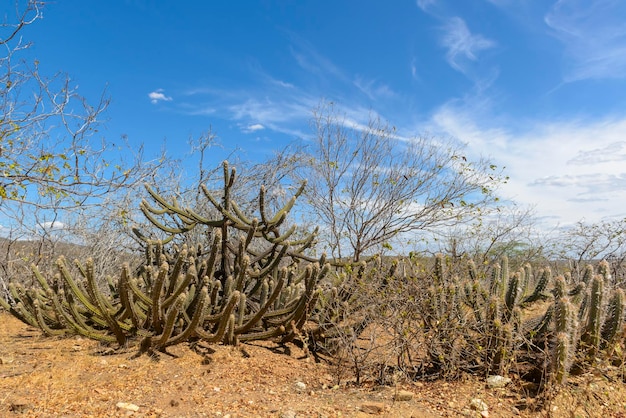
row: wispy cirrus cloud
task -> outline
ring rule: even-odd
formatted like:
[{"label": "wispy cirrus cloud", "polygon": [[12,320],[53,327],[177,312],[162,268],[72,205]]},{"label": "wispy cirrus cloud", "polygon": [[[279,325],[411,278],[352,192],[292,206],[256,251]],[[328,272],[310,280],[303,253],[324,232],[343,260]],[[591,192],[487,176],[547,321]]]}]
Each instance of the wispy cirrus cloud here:
[{"label": "wispy cirrus cloud", "polygon": [[443,28],[443,35],[440,41],[442,45],[447,49],[446,55],[446,59],[450,66],[464,75],[468,75],[468,63],[477,61],[479,53],[492,48],[496,46],[496,42],[485,37],[479,34],[472,34],[464,20],[458,17],[453,17],[448,19]]},{"label": "wispy cirrus cloud", "polygon": [[426,12],[428,12],[431,7],[437,3],[437,0],[416,0],[416,3],[419,8]]},{"label": "wispy cirrus cloud", "polygon": [[[385,101],[397,100],[399,95],[387,84],[379,79],[360,74],[353,74],[337,65],[333,61],[321,54],[308,42],[290,33],[291,46],[290,53],[298,70],[293,77],[297,81],[287,81],[264,71],[260,64],[251,68],[252,80],[250,85],[231,88],[208,86],[196,86],[181,92],[187,100],[178,102],[178,109],[189,115],[209,115],[233,121],[242,133],[250,133],[263,129],[294,137],[305,138],[311,135],[306,129],[309,124],[314,110],[325,100],[341,103],[340,113],[344,113],[356,125],[361,124],[365,125],[372,112],[371,108],[361,104],[364,96],[378,106],[384,106]],[[329,95],[328,86],[330,86],[333,94]]]},{"label": "wispy cirrus cloud", "polygon": [[173,101],[172,97],[168,96],[166,96],[163,89],[158,89],[154,91],[153,91],[148,94],[149,99],[150,99],[152,104],[156,104],[162,101]]},{"label": "wispy cirrus cloud", "polygon": [[573,0],[558,0],[544,17],[544,22],[550,29],[550,33],[564,44],[565,50],[566,68],[565,66],[564,82],[570,82],[587,79],[626,78],[626,24],[624,19],[626,15],[626,2],[619,0],[597,0],[593,1]]},{"label": "wispy cirrus cloud", "polygon": [[346,82],[349,81],[349,77],[342,70],[326,57],[321,54],[311,45],[307,42],[292,34],[293,45],[290,49],[291,54],[299,66],[306,71],[316,76],[325,78],[329,77]]},{"label": "wispy cirrus cloud", "polygon": [[360,91],[367,96],[370,100],[376,100],[382,98],[390,98],[395,96],[396,94],[389,86],[376,80],[372,79],[369,80],[357,75],[354,80],[354,86]]}]

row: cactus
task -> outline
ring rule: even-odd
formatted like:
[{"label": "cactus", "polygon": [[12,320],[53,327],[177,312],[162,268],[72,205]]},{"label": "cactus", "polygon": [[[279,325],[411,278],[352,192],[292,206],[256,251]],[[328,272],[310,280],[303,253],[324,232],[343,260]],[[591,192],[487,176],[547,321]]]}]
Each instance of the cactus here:
[{"label": "cactus", "polygon": [[623,289],[616,289],[610,301],[607,309],[607,313],[605,321],[602,327],[601,334],[600,350],[605,351],[611,348],[615,343],[621,326],[624,320],[624,316],[626,315],[625,308],[625,295]]},{"label": "cactus", "polygon": [[[551,354],[552,370],[555,383],[560,384],[564,384],[567,378],[572,363],[576,345],[576,330],[574,309],[569,300],[566,296],[562,295],[555,301],[554,327],[555,335]],[[561,276],[557,279],[557,283],[561,283],[558,287],[563,286],[565,279]]]},{"label": "cactus", "polygon": [[[15,303],[7,304],[10,312],[26,323],[40,328],[48,335],[77,334],[94,339],[123,346],[138,340],[140,352],[163,351],[173,344],[200,339],[215,343],[236,344],[241,341],[272,338],[287,342],[299,336],[319,296],[318,284],[329,270],[324,257],[316,259],[305,254],[314,242],[314,233],[298,240],[293,238],[296,229],[292,228],[283,233],[280,229],[296,199],[303,191],[304,184],[291,200],[273,216],[267,213],[264,187],[259,194],[259,219],[249,219],[230,198],[237,173],[224,162],[224,188],[221,202],[203,185],[203,194],[219,213],[218,219],[210,219],[181,206],[176,200],[169,202],[146,185],[155,207],[143,201],[140,207],[147,219],[167,237],[155,241],[136,229],[135,234],[144,244],[144,261],[132,274],[129,264],[122,265],[117,280],[99,277],[90,258],[84,265],[76,260],[72,269],[62,256],[56,263],[57,274],[50,280],[33,265],[32,270],[39,287],[28,290],[13,282],[10,287]],[[199,225],[207,226],[211,231],[211,239],[206,249],[200,245],[178,247],[175,243],[177,236]],[[169,226],[161,215],[177,216],[182,226]],[[99,283],[108,285],[102,290]]]},{"label": "cactus", "polygon": [[592,279],[590,293],[588,297],[588,305],[587,316],[581,339],[581,343],[586,353],[586,360],[593,363],[600,345],[602,320],[601,318],[603,305],[602,307],[604,288],[604,283],[603,276],[599,275],[595,275]]}]

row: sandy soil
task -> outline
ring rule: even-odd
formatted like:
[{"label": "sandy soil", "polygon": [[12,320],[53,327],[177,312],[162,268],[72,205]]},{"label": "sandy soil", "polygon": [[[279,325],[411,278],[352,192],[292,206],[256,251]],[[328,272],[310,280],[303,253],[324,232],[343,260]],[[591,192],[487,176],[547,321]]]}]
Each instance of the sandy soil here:
[{"label": "sandy soil", "polygon": [[[489,409],[481,416],[498,417],[537,417],[541,416],[570,417],[626,417],[626,384],[623,376],[578,376],[540,412],[532,410],[537,401],[527,396],[522,385],[515,382],[505,389],[488,389],[482,379],[469,377],[460,381],[412,382],[383,387],[367,384],[357,388],[350,384],[335,385],[334,369],[324,362],[317,363],[294,345],[284,347],[269,343],[244,344],[239,348],[197,345],[193,350],[187,343],[174,346],[170,351],[173,356],[161,355],[158,361],[147,356],[132,358],[134,349],[112,352],[92,341],[76,337],[60,339],[44,337],[38,330],[28,327],[7,314],[0,312],[0,417],[231,417],[392,417],[480,417],[481,413],[471,406],[472,399],[481,399]],[[401,393],[410,400],[396,399]]]}]

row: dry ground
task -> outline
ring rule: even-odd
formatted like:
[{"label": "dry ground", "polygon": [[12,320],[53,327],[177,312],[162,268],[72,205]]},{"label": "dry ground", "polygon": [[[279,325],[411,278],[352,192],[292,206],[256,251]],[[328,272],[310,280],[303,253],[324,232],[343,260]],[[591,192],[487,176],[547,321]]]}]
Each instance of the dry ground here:
[{"label": "dry ground", "polygon": [[[0,311],[0,417],[106,417],[123,416],[146,417],[363,417],[438,417],[481,416],[479,412],[471,410],[470,401],[477,397],[488,404],[488,417],[544,417],[626,417],[626,384],[623,379],[587,375],[575,378],[542,412],[532,412],[532,406],[537,402],[526,396],[517,382],[505,389],[488,389],[482,379],[469,377],[461,381],[449,382],[442,381],[407,383],[391,387],[335,385],[332,367],[306,358],[296,346],[281,347],[267,343],[245,344],[238,348],[218,346],[190,348],[186,343],[171,348],[176,357],[162,355],[159,361],[143,356],[131,360],[133,350],[104,354],[98,343],[77,337],[62,339],[46,338],[37,330],[26,326],[9,315]],[[412,400],[396,401],[393,396],[402,390],[413,392]]]}]

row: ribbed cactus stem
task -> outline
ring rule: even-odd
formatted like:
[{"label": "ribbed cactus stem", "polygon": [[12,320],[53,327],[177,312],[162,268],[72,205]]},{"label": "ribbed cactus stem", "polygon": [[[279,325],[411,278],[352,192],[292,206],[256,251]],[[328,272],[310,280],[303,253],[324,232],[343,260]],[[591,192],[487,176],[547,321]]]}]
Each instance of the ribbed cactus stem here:
[{"label": "ribbed cactus stem", "polygon": [[566,288],[566,282],[564,277],[562,276],[557,276],[555,280],[554,281],[554,286],[553,293],[555,300],[561,299],[562,297],[566,296],[567,291]]},{"label": "ribbed cactus stem", "polygon": [[475,262],[471,259],[468,263],[468,270],[469,278],[471,282],[477,282],[478,280],[478,273]]},{"label": "ribbed cactus stem", "polygon": [[572,351],[570,343],[570,337],[566,332],[561,332],[556,335],[553,352],[553,357],[552,361],[553,365],[554,383],[561,385],[565,383],[567,379],[571,365]]},{"label": "ribbed cactus stem", "polygon": [[444,256],[441,254],[437,254],[435,258],[435,266],[433,284],[434,282],[435,286],[439,286],[443,284],[445,279],[444,272]]},{"label": "ribbed cactus stem", "polygon": [[593,361],[599,347],[601,336],[601,321],[604,284],[603,278],[599,275],[595,275],[592,280],[591,285],[591,291],[589,297],[589,306],[587,319],[582,340],[585,344],[587,349],[588,360]]},{"label": "ribbed cactus stem", "polygon": [[552,278],[552,273],[549,267],[545,267],[540,273],[538,281],[532,294],[525,298],[522,302],[524,304],[529,304],[545,298],[544,292]]},{"label": "ribbed cactus stem", "polygon": [[555,336],[552,350],[552,358],[554,381],[558,384],[562,384],[566,381],[572,362],[575,350],[576,339],[575,326],[575,315],[573,306],[567,297],[563,296],[555,303]]},{"label": "ribbed cactus stem", "polygon": [[598,274],[602,276],[603,280],[607,285],[611,283],[611,278],[610,266],[608,262],[609,261],[603,260],[598,264]]},{"label": "ribbed cactus stem", "polygon": [[602,338],[600,347],[601,351],[611,347],[615,344],[615,340],[618,335],[624,320],[625,312],[625,293],[623,289],[616,289],[613,293],[612,297],[607,308],[607,314],[602,329],[601,336]]},{"label": "ribbed cactus stem", "polygon": [[586,265],[583,271],[582,280],[585,284],[589,284],[591,281],[594,275],[594,271],[593,266],[588,264],[589,265]]},{"label": "ribbed cactus stem", "polygon": [[517,303],[520,292],[520,273],[516,273],[511,276],[508,284],[506,293],[505,298],[505,308],[506,306],[505,315],[507,321]]}]

